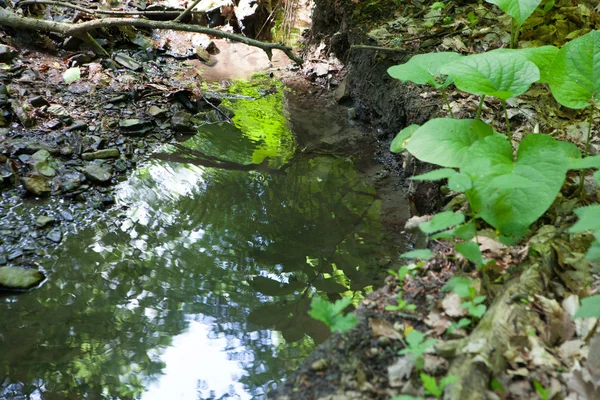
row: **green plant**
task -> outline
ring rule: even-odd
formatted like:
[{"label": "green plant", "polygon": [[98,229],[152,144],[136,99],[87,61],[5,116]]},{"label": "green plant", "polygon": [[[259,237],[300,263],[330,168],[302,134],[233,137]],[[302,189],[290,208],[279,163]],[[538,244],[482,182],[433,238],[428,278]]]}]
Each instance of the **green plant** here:
[{"label": "green plant", "polygon": [[403,293],[401,291],[397,293],[397,305],[388,305],[384,308],[388,311],[402,311],[406,310],[408,311],[412,311],[416,309],[416,305],[412,304],[408,304],[408,302],[407,301],[402,299],[402,297]]},{"label": "green plant", "polygon": [[470,315],[475,318],[480,319],[485,314],[487,307],[483,303],[487,296],[477,296],[477,290],[472,285],[473,283],[469,278],[457,276],[450,279],[442,289],[443,292],[451,291],[457,294],[463,301],[461,308],[466,308]]},{"label": "green plant", "polygon": [[345,315],[342,314],[344,309],[350,305],[353,299],[349,298],[343,298],[332,303],[319,297],[313,297],[311,304],[311,310],[307,311],[311,317],[322,322],[333,332],[344,332],[353,328],[357,323],[357,317],[352,313]]},{"label": "green plant", "polygon": [[422,382],[425,389],[425,394],[430,394],[437,398],[441,398],[445,387],[457,381],[459,377],[453,376],[449,376],[442,378],[438,385],[437,380],[433,377],[425,373],[421,373],[420,376]]},{"label": "green plant", "polygon": [[406,336],[406,346],[404,349],[400,350],[398,354],[403,355],[409,355],[413,360],[419,369],[422,369],[423,365],[423,356],[426,351],[437,342],[435,339],[429,339],[425,340],[425,336],[420,332],[416,330],[411,330]]},{"label": "green plant", "polygon": [[405,265],[400,268],[397,272],[393,270],[389,269],[387,272],[391,275],[393,276],[400,281],[403,281],[406,276],[409,275],[414,275],[422,265],[423,263],[416,264],[412,263],[411,264]]},{"label": "green plant", "polygon": [[506,13],[512,17],[511,32],[511,37],[510,44],[511,48],[516,48],[518,41],[519,32],[521,27],[524,23],[538,7],[542,0],[486,0],[486,2],[497,5],[500,8]]},{"label": "green plant", "polygon": [[582,299],[581,305],[577,311],[574,316],[575,319],[580,318],[600,318],[600,295],[594,295],[586,298]]},{"label": "green plant", "polygon": [[451,334],[454,330],[468,327],[471,323],[472,322],[470,319],[466,318],[462,318],[457,322],[452,322],[448,328],[447,327],[446,333]]},{"label": "green plant", "polygon": [[535,380],[534,379],[533,384],[533,385],[536,391],[540,396],[542,400],[547,400],[549,397],[551,393],[550,389],[546,389],[539,381]]}]

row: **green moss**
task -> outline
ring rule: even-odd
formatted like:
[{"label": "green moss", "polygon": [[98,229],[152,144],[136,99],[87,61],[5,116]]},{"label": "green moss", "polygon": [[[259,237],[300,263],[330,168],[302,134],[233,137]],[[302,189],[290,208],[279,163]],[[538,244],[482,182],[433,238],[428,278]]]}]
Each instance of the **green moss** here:
[{"label": "green moss", "polygon": [[40,271],[33,269],[29,269],[14,267],[2,267],[0,270],[0,287],[24,290],[37,285],[44,279],[44,275]]}]

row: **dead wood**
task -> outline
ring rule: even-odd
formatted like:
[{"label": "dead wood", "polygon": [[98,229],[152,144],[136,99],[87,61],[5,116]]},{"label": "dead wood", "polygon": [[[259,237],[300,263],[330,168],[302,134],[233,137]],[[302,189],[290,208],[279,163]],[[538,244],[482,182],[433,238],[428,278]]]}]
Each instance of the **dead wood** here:
[{"label": "dead wood", "polygon": [[[240,35],[197,25],[183,24],[171,21],[156,21],[137,18],[107,18],[74,24],[42,20],[22,16],[11,10],[0,8],[0,26],[9,27],[15,29],[22,29],[57,33],[67,37],[78,37],[90,43],[90,32],[98,29],[114,27],[129,26],[148,29],[163,29],[201,33],[231,40],[262,49],[267,55],[270,61],[272,57],[272,50],[276,49],[282,51],[292,60],[299,65],[303,65],[303,60],[292,52],[291,47],[278,43],[267,43]],[[99,50],[96,45],[94,50]]]}]

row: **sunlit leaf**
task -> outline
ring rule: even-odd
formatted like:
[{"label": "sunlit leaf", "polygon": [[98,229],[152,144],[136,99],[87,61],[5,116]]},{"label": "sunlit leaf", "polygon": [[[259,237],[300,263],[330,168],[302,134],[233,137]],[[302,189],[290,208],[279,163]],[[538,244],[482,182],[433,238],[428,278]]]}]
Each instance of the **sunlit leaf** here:
[{"label": "sunlit leaf", "polygon": [[428,260],[432,257],[432,253],[431,250],[427,249],[419,249],[407,252],[406,252],[400,255],[400,257],[405,258],[416,258],[424,260]]},{"label": "sunlit leaf", "polygon": [[417,124],[412,124],[400,131],[393,140],[390,146],[390,151],[398,153],[404,151],[407,140],[412,136],[412,134],[421,126]]},{"label": "sunlit leaf", "polygon": [[70,83],[76,81],[80,79],[80,68],[78,67],[74,67],[66,70],[63,74],[63,79],[66,83]]},{"label": "sunlit leaf", "polygon": [[580,318],[600,318],[600,295],[595,295],[582,299],[581,305],[577,311],[574,316],[575,319]]},{"label": "sunlit leaf", "polygon": [[463,213],[458,212],[446,211],[434,215],[430,221],[419,223],[419,229],[425,233],[434,233],[448,228],[455,225],[458,225],[464,222],[465,218]]},{"label": "sunlit leaf", "polygon": [[486,2],[497,5],[503,11],[515,19],[520,27],[525,22],[538,7],[542,0],[486,0]]},{"label": "sunlit leaf", "polygon": [[388,68],[388,74],[392,77],[404,81],[410,81],[417,84],[430,84],[437,88],[450,85],[451,81],[444,80],[439,72],[440,67],[446,64],[453,59],[460,58],[460,54],[452,52],[440,52],[434,53],[419,54],[414,56],[406,63]]}]

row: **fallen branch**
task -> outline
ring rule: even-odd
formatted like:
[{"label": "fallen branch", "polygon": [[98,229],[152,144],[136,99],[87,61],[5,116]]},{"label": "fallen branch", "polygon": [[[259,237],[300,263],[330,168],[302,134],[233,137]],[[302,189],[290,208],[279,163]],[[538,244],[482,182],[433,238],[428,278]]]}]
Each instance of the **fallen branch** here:
[{"label": "fallen branch", "polygon": [[133,26],[138,28],[153,29],[162,29],[201,33],[231,40],[262,49],[266,54],[270,61],[272,57],[272,50],[275,49],[282,51],[292,60],[299,65],[303,65],[303,59],[293,53],[291,47],[278,43],[268,43],[253,39],[240,35],[200,26],[188,24],[182,24],[170,21],[156,21],[133,18],[108,18],[75,24],[64,23],[52,21],[40,20],[28,17],[23,17],[8,9],[0,8],[0,25],[17,29],[24,29],[56,33],[66,36],[70,36],[82,38],[91,31],[98,29],[105,28],[125,26]]},{"label": "fallen branch", "polygon": [[[175,18],[183,12],[179,10],[149,11],[117,11],[113,10],[91,9],[70,3],[61,1],[45,0],[26,0],[18,3],[18,7],[23,8],[30,5],[48,5],[72,9],[91,15],[103,15],[126,16],[145,16],[149,17],[156,16],[171,16]],[[193,13],[202,14],[200,11],[190,11]]]}]

